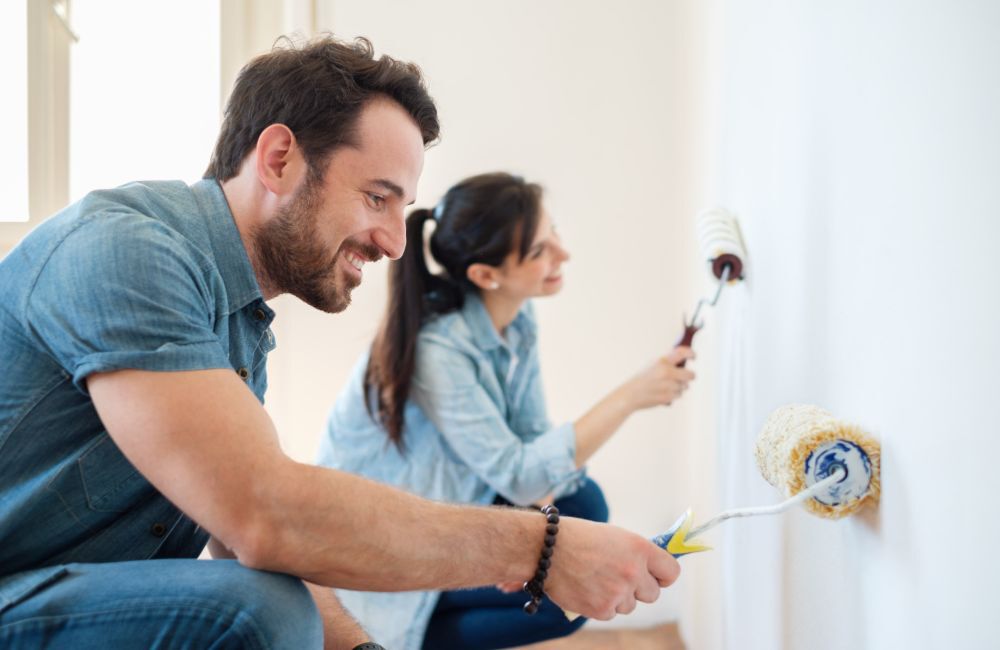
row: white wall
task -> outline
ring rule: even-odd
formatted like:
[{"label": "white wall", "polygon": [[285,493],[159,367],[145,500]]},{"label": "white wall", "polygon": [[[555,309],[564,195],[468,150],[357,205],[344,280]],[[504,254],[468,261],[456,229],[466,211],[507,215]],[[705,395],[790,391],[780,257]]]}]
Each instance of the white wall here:
[{"label": "white wall", "polygon": [[[622,5],[574,1],[478,3],[450,0],[427,2],[332,0],[318,6],[330,21],[316,24],[343,37],[368,36],[380,52],[420,64],[440,109],[444,138],[429,151],[416,205],[433,205],[448,186],[466,175],[503,168],[546,185],[547,203],[573,256],[562,295],[536,303],[541,325],[542,364],[551,415],[557,421],[576,418],[613,387],[671,347],[681,331],[681,311],[691,311],[703,280],[693,233],[693,217],[705,204],[698,171],[704,164],[702,87],[695,45],[705,20],[695,3],[646,1]],[[707,334],[703,358],[693,366],[707,375],[678,407],[639,414],[593,459],[592,473],[607,491],[614,522],[651,536],[665,529],[688,504],[707,515],[714,507],[714,441],[711,436],[711,351]],[[275,300],[278,347],[271,357],[268,405],[289,454],[311,461],[327,412],[355,360],[372,338],[385,301],[384,264],[369,270],[348,311],[331,318],[290,299]],[[686,577],[657,604],[615,624],[639,625],[682,615],[685,634],[701,648],[713,647],[718,627],[714,593],[716,559],[708,556],[686,560]]]},{"label": "white wall", "polygon": [[777,497],[758,477],[747,450],[765,417],[776,405],[797,401],[817,403],[883,438],[882,506],[875,515],[832,523],[798,512],[781,520],[735,521],[725,531],[726,648],[797,649],[996,648],[994,586],[1000,579],[996,550],[1000,532],[989,498],[1000,486],[993,464],[1000,447],[994,409],[1000,309],[991,279],[1000,235],[1000,39],[1000,5],[992,1],[896,0],[822,3],[775,0],[768,2],[724,2],[720,30],[717,195],[740,213],[753,262],[748,290],[726,307],[722,372],[737,379],[720,390],[725,498],[746,502]]}]

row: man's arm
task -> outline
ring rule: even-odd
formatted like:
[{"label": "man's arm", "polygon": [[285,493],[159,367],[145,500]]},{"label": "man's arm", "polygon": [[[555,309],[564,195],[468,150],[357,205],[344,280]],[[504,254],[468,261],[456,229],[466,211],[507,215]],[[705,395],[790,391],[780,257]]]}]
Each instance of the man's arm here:
[{"label": "man's arm", "polygon": [[[87,386],[107,431],[138,470],[164,495],[212,534],[246,566],[291,574],[320,585],[382,591],[455,588],[525,580],[533,574],[543,536],[544,519],[536,513],[507,509],[464,507],[434,503],[354,475],[295,462],[282,453],[272,422],[255,397],[231,370],[160,372],[124,370],[89,376]],[[661,588],[674,581],[680,569],[674,559],[641,537],[616,528],[568,518],[563,521],[546,591],[565,608],[599,619],[633,609],[636,599],[651,603]]]}]

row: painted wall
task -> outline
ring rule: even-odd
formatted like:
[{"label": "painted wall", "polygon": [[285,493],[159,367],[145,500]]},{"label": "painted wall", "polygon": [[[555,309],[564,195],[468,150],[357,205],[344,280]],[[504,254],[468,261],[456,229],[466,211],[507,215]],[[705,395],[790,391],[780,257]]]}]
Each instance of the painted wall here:
[{"label": "painted wall", "polygon": [[782,520],[735,521],[723,532],[725,648],[779,649],[996,648],[994,586],[1000,579],[996,551],[1000,530],[990,498],[1000,487],[994,461],[1000,449],[995,411],[996,365],[1000,358],[1000,305],[992,282],[1000,237],[1000,5],[991,1],[895,0],[824,3],[778,0],[751,3],[726,0],[717,23],[717,161],[712,194],[740,213],[752,260],[750,283],[724,306],[719,397],[722,496],[727,505],[772,501],[777,493],[759,478],[748,450],[770,410],[787,402],[817,403],[883,438],[883,499],[879,513],[833,523],[797,511]]}]

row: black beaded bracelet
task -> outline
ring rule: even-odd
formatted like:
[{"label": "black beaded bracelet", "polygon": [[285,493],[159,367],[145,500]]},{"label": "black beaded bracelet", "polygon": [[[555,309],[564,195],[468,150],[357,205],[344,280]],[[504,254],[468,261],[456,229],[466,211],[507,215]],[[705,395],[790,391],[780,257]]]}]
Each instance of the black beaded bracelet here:
[{"label": "black beaded bracelet", "polygon": [[556,541],[556,537],[558,533],[559,511],[554,505],[546,505],[541,510],[547,521],[544,543],[535,573],[532,579],[524,583],[523,590],[530,595],[530,599],[524,604],[523,609],[526,614],[531,615],[536,613],[544,595],[543,585],[551,565],[551,558]]}]

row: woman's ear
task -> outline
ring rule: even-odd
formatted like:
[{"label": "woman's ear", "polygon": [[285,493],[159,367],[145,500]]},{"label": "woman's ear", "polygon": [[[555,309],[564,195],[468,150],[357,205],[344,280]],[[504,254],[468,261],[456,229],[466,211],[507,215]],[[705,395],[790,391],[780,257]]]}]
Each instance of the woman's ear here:
[{"label": "woman's ear", "polygon": [[466,274],[469,281],[482,290],[486,291],[495,290],[500,287],[500,271],[494,267],[480,263],[474,263],[468,267]]}]

